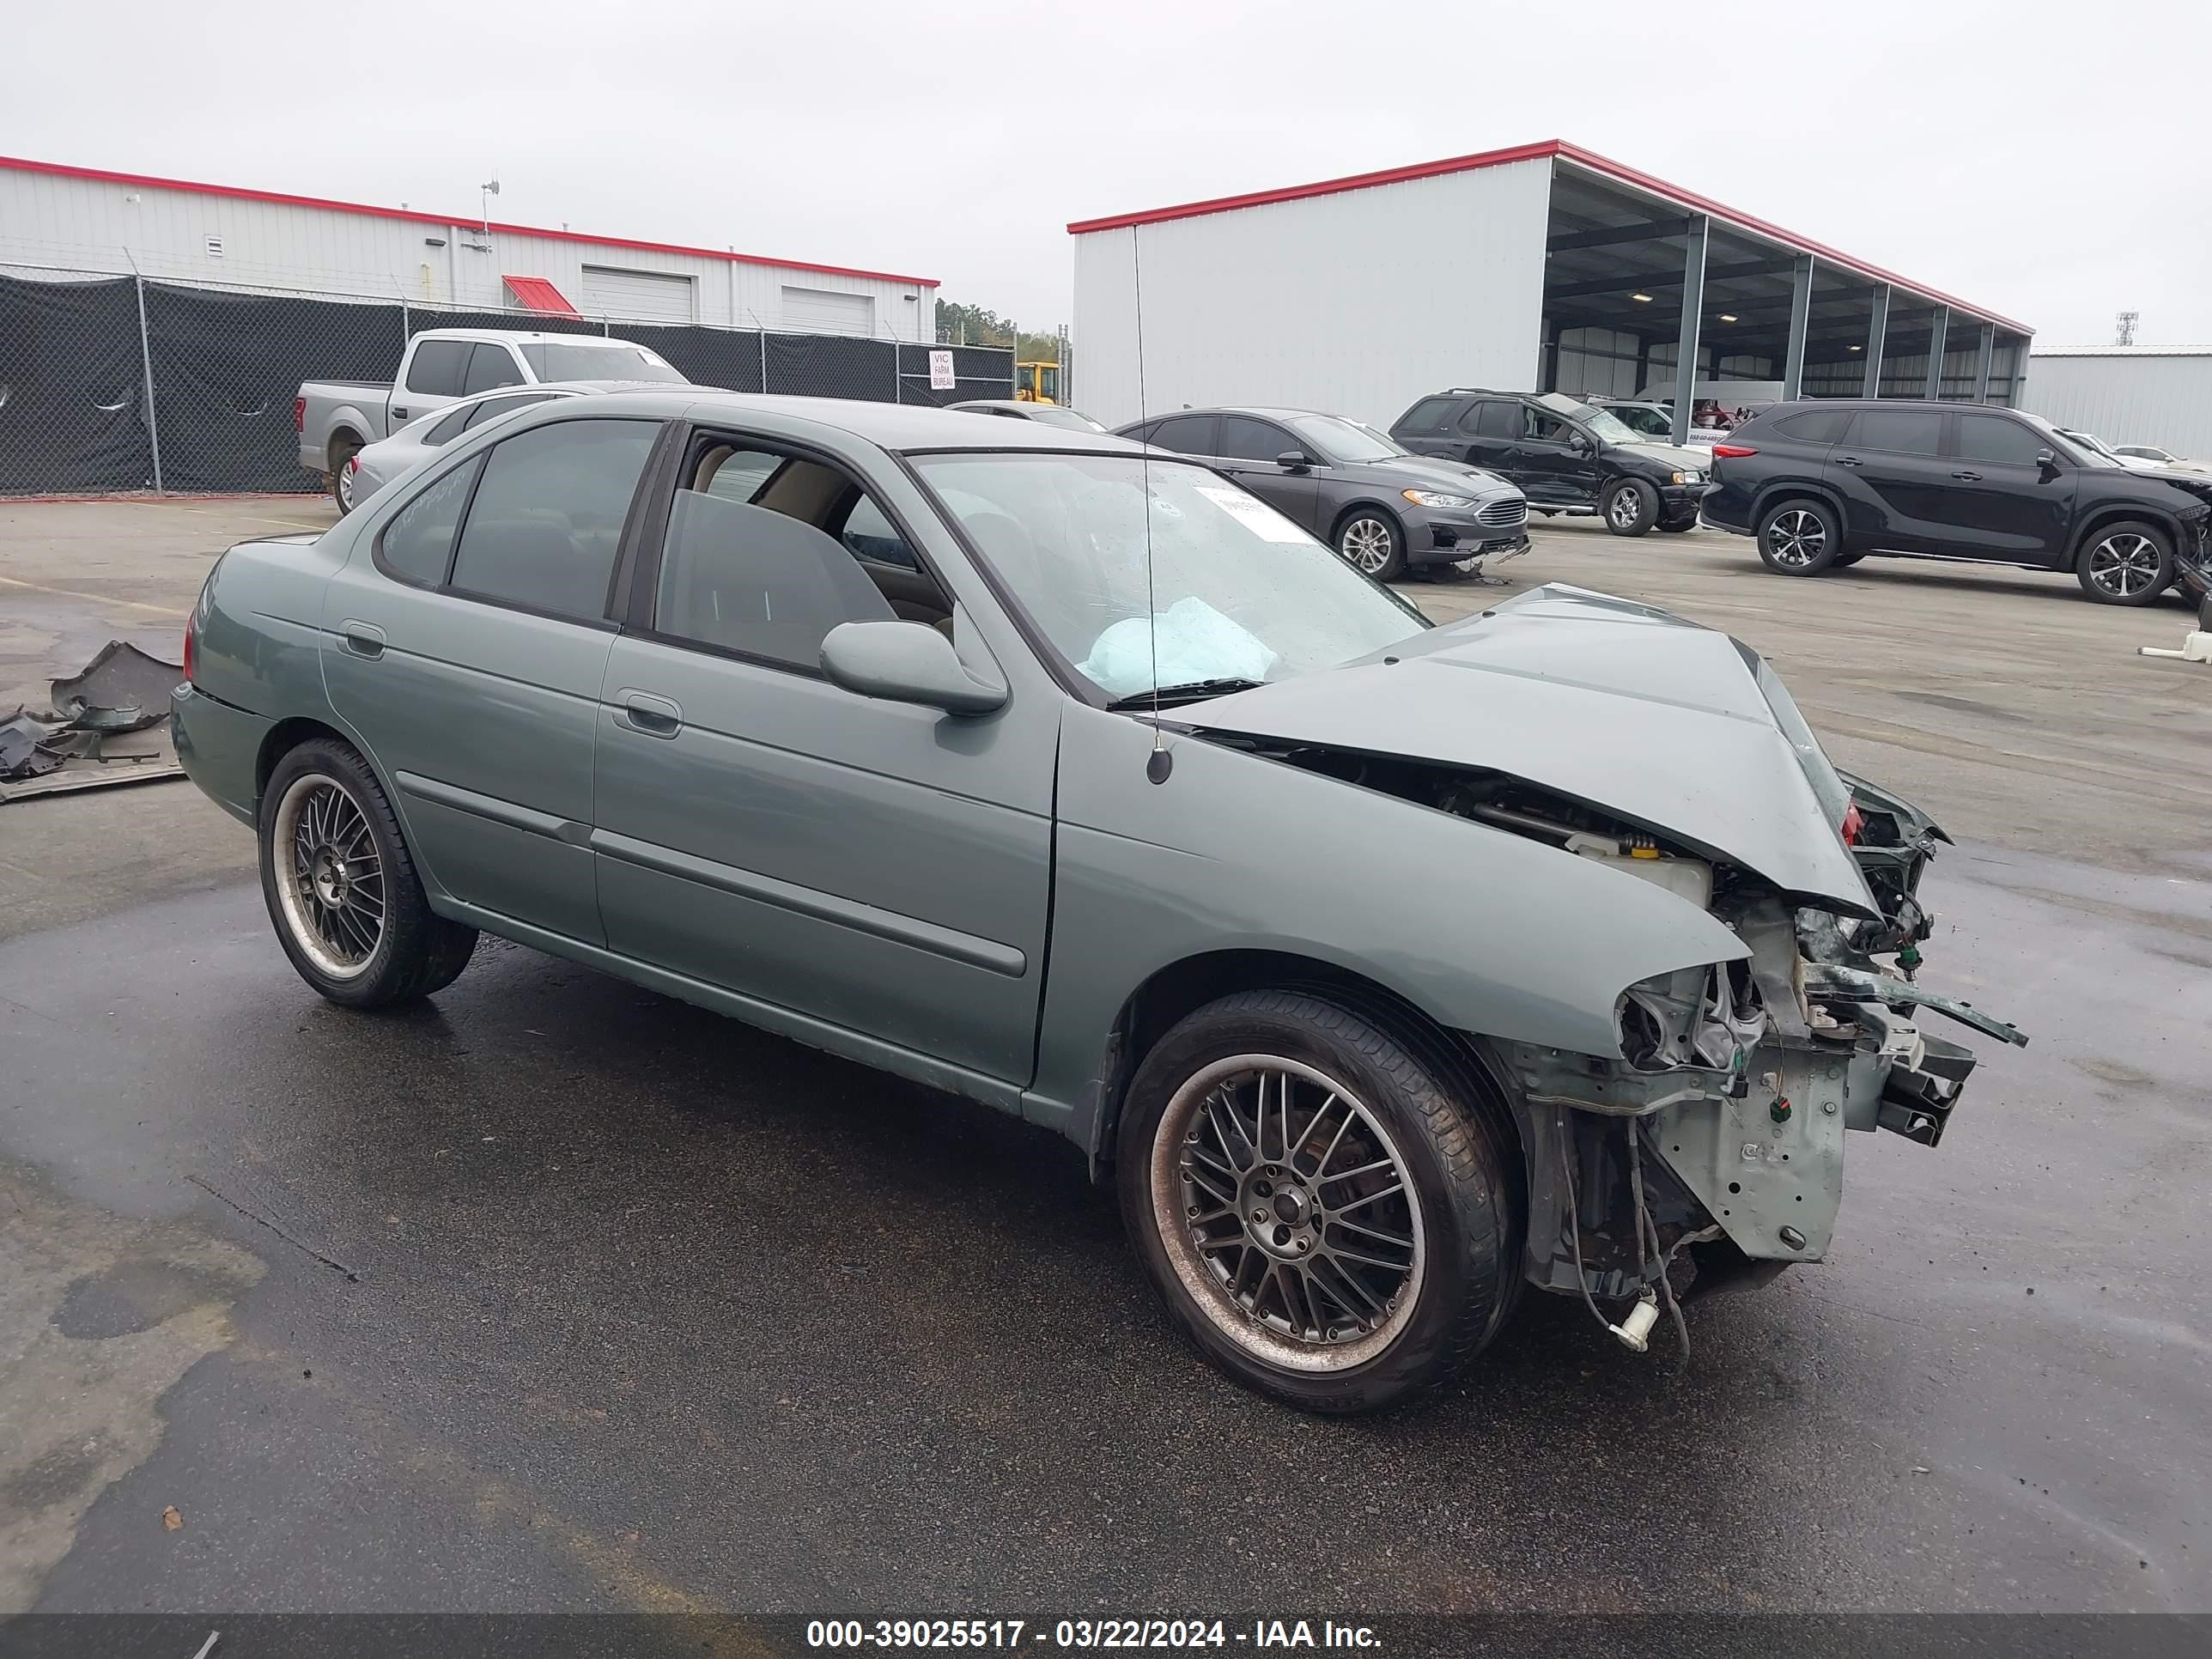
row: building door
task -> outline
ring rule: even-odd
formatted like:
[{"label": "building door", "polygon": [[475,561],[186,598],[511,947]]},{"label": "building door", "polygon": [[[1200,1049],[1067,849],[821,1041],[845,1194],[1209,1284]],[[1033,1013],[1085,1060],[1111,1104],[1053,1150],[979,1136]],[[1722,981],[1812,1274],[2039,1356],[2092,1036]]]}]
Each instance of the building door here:
[{"label": "building door", "polygon": [[583,310],[592,316],[618,319],[627,319],[687,325],[696,320],[695,283],[690,276],[586,265],[582,268]]},{"label": "building door", "polygon": [[872,295],[786,285],[781,289],[782,326],[787,331],[868,337],[874,334],[874,303]]}]

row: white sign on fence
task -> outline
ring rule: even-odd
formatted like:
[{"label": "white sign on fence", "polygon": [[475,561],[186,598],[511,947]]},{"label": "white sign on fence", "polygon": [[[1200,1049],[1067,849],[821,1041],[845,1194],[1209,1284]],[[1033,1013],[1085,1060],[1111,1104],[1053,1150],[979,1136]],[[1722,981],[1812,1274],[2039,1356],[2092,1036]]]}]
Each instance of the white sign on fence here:
[{"label": "white sign on fence", "polygon": [[953,351],[932,349],[929,353],[930,388],[934,392],[957,389]]}]

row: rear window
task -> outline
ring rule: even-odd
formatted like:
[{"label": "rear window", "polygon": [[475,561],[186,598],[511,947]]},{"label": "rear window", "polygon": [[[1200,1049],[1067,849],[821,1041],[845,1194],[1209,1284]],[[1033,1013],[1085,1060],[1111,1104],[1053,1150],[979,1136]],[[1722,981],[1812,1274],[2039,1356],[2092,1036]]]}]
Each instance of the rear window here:
[{"label": "rear window", "polygon": [[1771,428],[1795,441],[1810,443],[1833,443],[1840,440],[1850,422],[1851,411],[1845,410],[1806,411],[1782,417],[1771,422]]},{"label": "rear window", "polygon": [[1939,410],[1865,410],[1857,412],[1850,441],[1856,446],[1887,453],[1932,456],[1940,453],[1942,416]]},{"label": "rear window", "polygon": [[419,343],[407,369],[405,390],[422,396],[459,396],[471,346],[467,341],[430,340]]},{"label": "rear window", "polygon": [[1420,400],[1396,422],[1396,429],[1419,432],[1442,429],[1447,426],[1450,414],[1457,400],[1449,397],[1436,397]]}]

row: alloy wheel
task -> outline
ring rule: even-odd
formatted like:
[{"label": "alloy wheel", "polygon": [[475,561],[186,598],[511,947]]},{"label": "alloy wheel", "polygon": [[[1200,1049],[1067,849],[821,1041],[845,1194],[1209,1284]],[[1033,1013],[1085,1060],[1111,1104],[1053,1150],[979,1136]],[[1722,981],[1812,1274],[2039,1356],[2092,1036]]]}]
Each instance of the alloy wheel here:
[{"label": "alloy wheel", "polygon": [[343,512],[349,513],[355,506],[354,462],[350,459],[337,470],[337,491],[338,503]]},{"label": "alloy wheel", "polygon": [[1411,1317],[1425,1277],[1425,1258],[1419,1194],[1402,1153],[1376,1114],[1340,1082],[1304,1063],[1281,1056],[1244,1054],[1218,1060],[1192,1075],[1168,1103],[1154,1139],[1150,1174],[1154,1218],[1171,1267],[1209,1321],[1232,1342],[1273,1365],[1308,1372],[1340,1370],[1373,1358],[1389,1346]]},{"label": "alloy wheel", "polygon": [[322,773],[307,773],[294,780],[280,800],[273,825],[271,850],[281,908],[295,941],[320,971],[334,979],[352,979],[367,970],[384,935],[386,899],[382,860],[362,803],[341,782]]},{"label": "alloy wheel", "polygon": [[1770,525],[1768,533],[1769,550],[1775,562],[1793,568],[1804,568],[1814,563],[1826,549],[1827,528],[1818,515],[1806,509],[1790,509],[1778,515]]},{"label": "alloy wheel", "polygon": [[2158,581],[2163,561],[2160,548],[2147,536],[2131,532],[2112,534],[2099,541],[2089,551],[2085,565],[2091,580],[2102,592],[2124,600],[2139,596]]},{"label": "alloy wheel", "polygon": [[1636,491],[1631,489],[1623,489],[1614,492],[1608,507],[1608,518],[1613,526],[1622,530],[1634,529],[1641,513],[1641,501]]},{"label": "alloy wheel", "polygon": [[1377,518],[1364,517],[1352,520],[1344,530],[1340,544],[1344,557],[1365,574],[1376,575],[1387,567],[1391,556],[1393,535],[1390,526]]}]

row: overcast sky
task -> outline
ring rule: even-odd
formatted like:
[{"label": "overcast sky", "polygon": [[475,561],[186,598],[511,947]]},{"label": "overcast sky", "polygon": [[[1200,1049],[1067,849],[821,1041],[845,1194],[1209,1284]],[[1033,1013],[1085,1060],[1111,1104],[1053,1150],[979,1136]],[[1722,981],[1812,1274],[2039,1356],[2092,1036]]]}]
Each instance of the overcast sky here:
[{"label": "overcast sky", "polygon": [[[1358,5],[1296,0],[934,0],[934,3],[534,0],[484,21],[468,0],[333,7],[112,0],[104,6],[11,8],[9,93],[0,103],[0,153],[474,216],[477,183],[498,169],[496,218],[939,277],[943,293],[1044,327],[1071,318],[1069,220],[1561,137],[2034,326],[2043,344],[2108,341],[2117,309],[2139,309],[2143,342],[2212,342],[2212,145],[2205,138],[2212,4],[1695,0],[1679,6],[1591,0]],[[1346,258],[1419,259],[1418,242],[1345,251]]]}]

